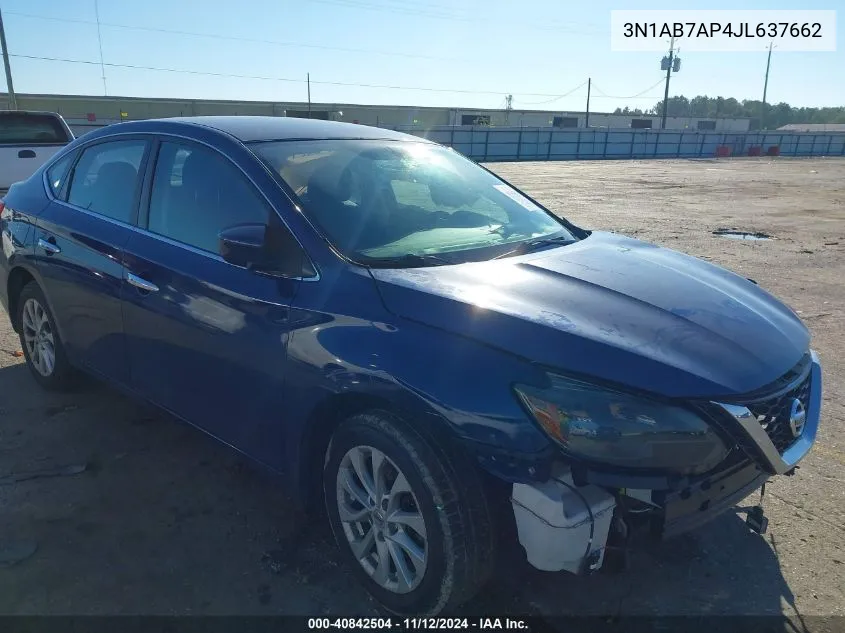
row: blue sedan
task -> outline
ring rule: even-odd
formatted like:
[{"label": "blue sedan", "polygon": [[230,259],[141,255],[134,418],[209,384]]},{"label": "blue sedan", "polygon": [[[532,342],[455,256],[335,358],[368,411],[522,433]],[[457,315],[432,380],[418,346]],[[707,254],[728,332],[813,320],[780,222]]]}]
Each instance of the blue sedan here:
[{"label": "blue sedan", "polygon": [[[701,525],[763,486],[771,476],[790,474],[814,443],[820,418],[821,370],[807,330],[795,313],[751,281],[699,259],[622,236],[585,230],[549,212],[529,196],[448,148],[391,131],[331,122],[263,117],[200,117],[133,122],[111,126],[78,138],[26,181],[14,185],[1,204],[0,294],[35,380],[46,389],[67,389],[83,371],[153,403],[281,474],[307,509],[326,513],[344,558],[375,598],[395,614],[433,614],[456,607],[483,587],[505,538],[518,540],[532,566],[587,575],[642,533],[666,537]],[[752,530],[766,531],[762,504],[747,516]]]}]

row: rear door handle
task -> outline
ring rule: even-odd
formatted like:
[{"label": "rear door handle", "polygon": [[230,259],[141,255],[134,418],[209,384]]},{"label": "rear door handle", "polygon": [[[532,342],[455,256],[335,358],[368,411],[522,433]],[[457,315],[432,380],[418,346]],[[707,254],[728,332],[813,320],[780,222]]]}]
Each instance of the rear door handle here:
[{"label": "rear door handle", "polygon": [[148,292],[159,292],[159,287],[152,283],[127,271],[125,277],[127,282],[139,289]]},{"label": "rear door handle", "polygon": [[20,150],[18,153],[18,157],[21,158],[34,158],[36,157],[36,153],[32,150]]},{"label": "rear door handle", "polygon": [[45,251],[47,255],[52,255],[57,254],[61,252],[61,248],[56,245],[54,241],[49,241],[53,239],[48,237],[48,241],[42,238],[39,238],[37,242],[37,246]]}]

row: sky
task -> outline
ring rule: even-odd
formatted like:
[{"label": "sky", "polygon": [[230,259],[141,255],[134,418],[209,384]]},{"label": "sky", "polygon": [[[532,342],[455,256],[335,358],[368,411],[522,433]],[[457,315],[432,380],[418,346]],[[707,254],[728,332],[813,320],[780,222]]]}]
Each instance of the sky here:
[{"label": "sky", "polygon": [[[844,0],[667,2],[531,0],[149,0],[55,0],[0,0],[16,92],[276,101],[307,100],[306,75],[310,73],[312,102],[499,108],[510,93],[515,109],[584,110],[588,78],[592,79],[591,111],[611,111],[617,107],[651,107],[664,96],[659,53],[610,51],[610,10],[622,9],[845,9]],[[773,52],[767,102],[806,106],[845,106],[845,10],[837,15],[837,52]],[[767,42],[761,41],[759,52],[717,53],[680,51],[682,68],[671,80],[670,95],[762,98]]]}]

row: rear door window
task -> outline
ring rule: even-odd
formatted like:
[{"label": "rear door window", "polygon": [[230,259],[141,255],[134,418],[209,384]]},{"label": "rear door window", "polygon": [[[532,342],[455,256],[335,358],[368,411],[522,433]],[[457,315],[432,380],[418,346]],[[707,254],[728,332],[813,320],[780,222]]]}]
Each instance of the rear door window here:
[{"label": "rear door window", "polygon": [[84,150],[72,173],[69,192],[67,198],[68,203],[125,223],[133,223],[136,197],[140,181],[141,164],[147,147],[147,142],[142,140],[127,140],[99,143]]},{"label": "rear door window", "polygon": [[0,115],[0,144],[24,144],[29,145],[66,143],[71,140],[66,129],[57,117],[45,114],[10,113]]}]

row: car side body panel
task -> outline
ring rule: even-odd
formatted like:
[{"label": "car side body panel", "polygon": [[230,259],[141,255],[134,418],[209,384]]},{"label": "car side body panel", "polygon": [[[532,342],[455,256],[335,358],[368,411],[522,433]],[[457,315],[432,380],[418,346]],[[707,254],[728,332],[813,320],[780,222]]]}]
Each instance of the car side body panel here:
[{"label": "car side body panel", "polygon": [[[124,334],[120,291],[123,283],[122,249],[132,233],[130,228],[54,200],[38,218],[33,240],[34,261],[40,274],[42,288],[49,299],[53,313],[59,321],[67,354],[72,363],[82,366],[117,383],[127,384],[128,368]],[[38,239],[53,245],[60,250],[53,254],[38,245]]]},{"label": "car side body panel", "polygon": [[296,281],[264,277],[151,235],[136,231],[126,248],[126,268],[159,288],[152,293],[125,283],[122,296],[132,387],[146,397],[215,436],[263,462],[279,467],[284,441],[286,350],[291,324],[290,305],[298,285]]},{"label": "car side body panel", "polygon": [[26,275],[37,280],[43,289],[43,281],[36,265],[37,254],[34,248],[37,217],[50,205],[51,201],[47,195],[44,180],[45,163],[31,177],[24,181],[14,184],[3,197],[4,208],[0,216],[0,239],[2,243],[0,250],[0,303],[7,312],[10,310],[8,292],[10,276],[16,269],[18,274],[26,270]]}]

